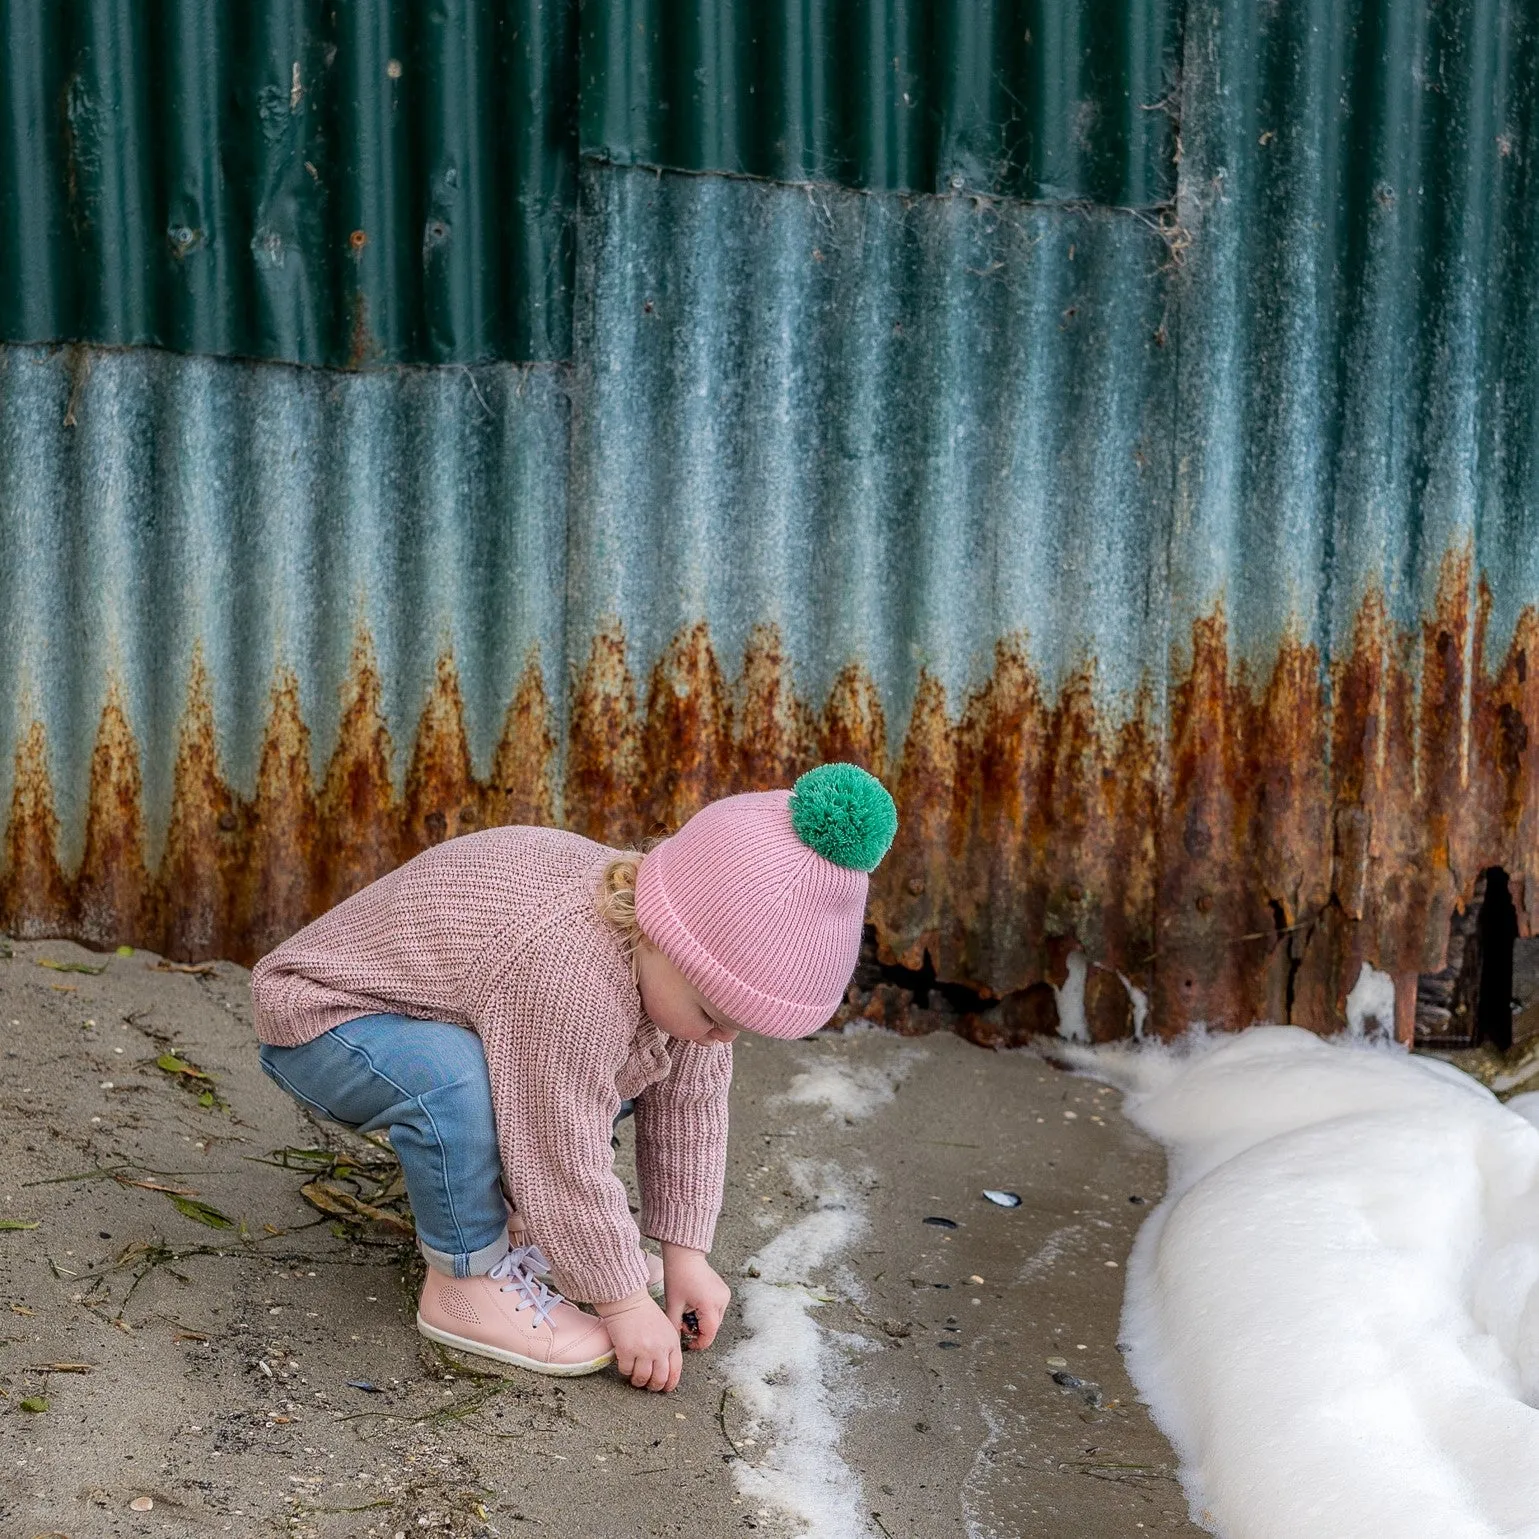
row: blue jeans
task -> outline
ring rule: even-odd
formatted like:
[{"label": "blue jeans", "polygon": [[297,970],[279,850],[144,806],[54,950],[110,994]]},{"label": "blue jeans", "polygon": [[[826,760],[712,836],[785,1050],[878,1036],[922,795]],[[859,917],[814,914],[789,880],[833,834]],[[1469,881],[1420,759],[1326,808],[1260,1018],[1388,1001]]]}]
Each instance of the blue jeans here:
[{"label": "blue jeans", "polygon": [[501,1167],[488,1073],[480,1041],[472,1031],[453,1025],[381,1013],[348,1021],[297,1047],[260,1046],[262,1070],[316,1116],[365,1132],[386,1130],[402,1167],[421,1249],[430,1265],[458,1277],[488,1273],[508,1249],[507,1212],[501,1189]]}]

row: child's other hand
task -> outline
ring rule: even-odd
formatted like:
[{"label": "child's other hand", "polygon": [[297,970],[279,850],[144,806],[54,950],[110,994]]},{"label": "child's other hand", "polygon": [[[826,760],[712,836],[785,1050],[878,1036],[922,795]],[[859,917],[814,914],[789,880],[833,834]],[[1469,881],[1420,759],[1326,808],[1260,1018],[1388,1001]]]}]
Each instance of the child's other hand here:
[{"label": "child's other hand", "polygon": [[[705,1350],[714,1341],[731,1297],[731,1290],[710,1265],[703,1252],[664,1242],[662,1248],[665,1277],[665,1304],[667,1316],[675,1331],[690,1335],[690,1350]],[[689,1332],[684,1320],[685,1313],[694,1315],[695,1329]]]},{"label": "child's other hand", "polygon": [[618,1371],[636,1387],[658,1392],[668,1392],[676,1388],[682,1374],[682,1355],[677,1328],[643,1289],[628,1297],[611,1303],[595,1304],[597,1312],[604,1320],[614,1347]]}]

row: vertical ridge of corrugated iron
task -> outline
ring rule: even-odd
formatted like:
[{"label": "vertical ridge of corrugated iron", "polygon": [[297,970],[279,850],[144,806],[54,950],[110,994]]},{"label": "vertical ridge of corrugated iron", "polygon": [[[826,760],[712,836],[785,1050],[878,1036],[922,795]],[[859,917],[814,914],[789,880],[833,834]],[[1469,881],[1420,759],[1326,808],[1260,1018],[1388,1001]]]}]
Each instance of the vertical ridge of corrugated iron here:
[{"label": "vertical ridge of corrugated iron", "polygon": [[232,7],[213,0],[168,0],[154,6],[98,0],[5,0],[0,7],[0,341],[138,345],[338,367],[564,359],[569,353],[576,154],[576,0],[451,0],[425,6],[322,5],[319,0],[264,0]]},{"label": "vertical ridge of corrugated iron", "polygon": [[745,5],[700,6],[680,0],[598,0],[583,7],[582,145],[584,152],[621,163],[727,172],[789,182],[828,182],[874,190],[937,193],[964,190],[1029,199],[1144,207],[1169,201],[1174,192],[1172,116],[1163,109],[1175,77],[1180,7],[1164,0],[1109,4],[1091,0],[945,0],[937,5],[888,0],[757,0]]},{"label": "vertical ridge of corrugated iron", "polygon": [[[1539,21],[1517,0],[1444,0],[1439,6],[688,7],[594,5],[583,12],[580,165],[575,10],[563,45],[515,27],[515,10],[441,6],[424,26],[299,1],[245,11],[270,136],[231,139],[224,182],[200,158],[154,159],[148,194],[119,157],[81,160],[70,192],[66,151],[141,120],[110,8],[0,9],[16,101],[63,103],[58,174],[28,179],[17,194],[62,231],[75,211],[164,198],[173,163],[185,203],[238,226],[246,201],[271,211],[253,232],[259,261],[194,268],[205,288],[142,287],[164,250],[124,240],[112,270],[40,267],[0,220],[3,314],[196,317],[214,336],[226,280],[250,299],[277,356],[460,358],[541,292],[571,301],[571,363],[334,372],[99,347],[0,349],[0,915],[33,931],[245,956],[424,844],[490,821],[559,819],[605,839],[628,839],[676,823],[708,796],[781,781],[822,756],[870,764],[894,786],[903,822],[872,892],[880,956],[998,1001],[966,1025],[996,1039],[1052,1023],[1053,989],[1076,948],[1094,963],[1086,985],[1091,1030],[1126,1031],[1131,1000],[1119,973],[1150,994],[1162,1030],[1202,1020],[1340,1022],[1342,1002],[1364,961],[1400,980],[1437,967],[1453,907],[1491,863],[1511,875],[1524,926],[1539,881]],[[482,101],[514,38],[571,85],[547,82],[539,117],[565,147],[519,139],[520,213],[438,173],[451,164],[506,187],[509,146],[450,100]],[[159,32],[171,72],[231,56],[225,12],[168,7],[133,25]],[[546,290],[528,289],[519,257],[496,271],[462,263],[516,221],[543,255]],[[851,1007],[889,1021],[928,1018],[895,981]],[[188,143],[230,94],[180,86]],[[0,103],[0,165],[26,140]]]}]

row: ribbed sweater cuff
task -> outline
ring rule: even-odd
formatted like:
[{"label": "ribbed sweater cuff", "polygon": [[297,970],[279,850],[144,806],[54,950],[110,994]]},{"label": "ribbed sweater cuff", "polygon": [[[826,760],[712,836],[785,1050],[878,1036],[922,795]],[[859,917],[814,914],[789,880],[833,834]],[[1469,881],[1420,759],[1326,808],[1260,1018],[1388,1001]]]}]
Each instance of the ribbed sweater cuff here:
[{"label": "ribbed sweater cuff", "polygon": [[642,1233],[660,1242],[676,1244],[707,1253],[712,1247],[717,1215],[715,1211],[677,1202],[645,1202],[639,1221]]},{"label": "ribbed sweater cuff", "polygon": [[577,1302],[599,1304],[618,1301],[646,1288],[648,1284],[648,1268],[639,1247],[633,1250],[631,1258],[600,1261],[590,1257],[577,1266],[568,1264],[557,1268],[557,1281],[560,1291],[568,1298]]}]

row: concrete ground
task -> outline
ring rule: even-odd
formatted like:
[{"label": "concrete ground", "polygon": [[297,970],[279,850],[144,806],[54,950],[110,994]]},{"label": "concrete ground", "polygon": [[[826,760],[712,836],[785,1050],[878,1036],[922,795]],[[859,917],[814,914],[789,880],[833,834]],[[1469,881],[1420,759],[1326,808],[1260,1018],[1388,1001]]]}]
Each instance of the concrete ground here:
[{"label": "concrete ground", "polygon": [[[728,1197],[714,1260],[739,1294],[716,1350],[689,1359],[677,1394],[649,1397],[606,1374],[577,1382],[483,1375],[422,1342],[412,1327],[417,1269],[387,1151],[309,1121],[258,1072],[243,969],[224,963],[199,972],[166,971],[148,953],[102,957],[66,943],[14,943],[0,970],[0,1533],[11,1536],[283,1534],[396,1538],[426,1533],[564,1536],[866,1534],[919,1539],[1191,1534],[1170,1450],[1133,1397],[1116,1346],[1124,1257],[1163,1180],[1159,1151],[1120,1118],[1114,1092],[1059,1073],[1028,1054],[990,1054],[950,1037],[907,1041],[873,1032],[739,1047]],[[1019,1192],[1019,1208],[991,1205],[985,1187]]]}]

